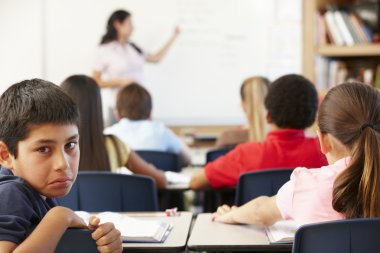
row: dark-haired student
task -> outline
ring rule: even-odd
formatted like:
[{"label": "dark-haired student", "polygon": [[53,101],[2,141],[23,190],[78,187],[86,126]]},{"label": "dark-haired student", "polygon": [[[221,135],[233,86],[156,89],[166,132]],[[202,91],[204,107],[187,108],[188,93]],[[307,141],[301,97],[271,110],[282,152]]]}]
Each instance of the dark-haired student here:
[{"label": "dark-haired student", "polygon": [[54,198],[66,195],[70,190],[77,176],[80,152],[78,143],[79,139],[79,112],[71,98],[53,83],[38,79],[33,79],[14,84],[3,93],[0,98],[0,223],[0,253],[21,253],[26,252],[53,253],[64,232],[70,227],[95,229],[91,237],[96,241],[98,252],[122,252],[122,243],[119,232],[112,223],[106,223],[99,225],[100,219],[92,216],[88,225],[71,210],[65,207],[55,205]]},{"label": "dark-haired student", "polygon": [[96,170],[115,171],[119,168],[124,166],[134,173],[149,176],[153,178],[158,188],[165,188],[167,183],[165,175],[163,171],[159,170],[145,161],[127,145],[114,135],[103,135],[102,103],[100,93],[100,89],[93,78],[83,75],[73,75],[64,80],[60,87],[72,98],[77,105],[81,115],[80,133],[81,137],[79,142],[81,153],[81,157],[79,167],[79,171],[90,170]]},{"label": "dark-haired student", "polygon": [[123,88],[118,93],[116,105],[117,111],[117,117],[120,121],[111,126],[107,127],[104,131],[105,134],[111,134],[116,136],[136,150],[151,150],[175,153],[179,155],[183,166],[191,164],[191,156],[189,148],[168,128],[161,122],[150,119],[153,105],[151,96],[147,89],[137,83],[133,83]]},{"label": "dark-haired student", "polygon": [[102,89],[104,112],[107,124],[114,122],[112,109],[115,107],[116,94],[120,88],[133,82],[144,84],[143,67],[145,62],[156,63],[160,61],[164,57],[179,34],[179,28],[175,29],[173,34],[160,50],[155,53],[147,53],[143,51],[136,45],[130,41],[130,37],[133,31],[132,18],[130,13],[124,10],[117,10],[110,15],[106,27],[106,31],[102,38],[97,53],[93,73],[93,77]]},{"label": "dark-haired student", "polygon": [[265,106],[267,110],[267,120],[270,130],[263,142],[252,142],[241,144],[236,147],[224,156],[214,161],[207,164],[204,169],[193,176],[190,182],[190,188],[195,189],[203,189],[209,187],[216,188],[234,186],[236,185],[239,177],[243,172],[271,169],[302,166],[309,167],[320,167],[327,164],[327,160],[321,152],[317,138],[309,138],[305,136],[304,130],[312,125],[315,119],[318,103],[317,91],[312,83],[305,78],[299,75],[291,74],[279,78],[272,83],[265,99]]},{"label": "dark-haired student", "polygon": [[329,165],[314,169],[308,169],[301,167],[294,169],[289,181],[283,185],[275,196],[262,196],[252,200],[241,207],[230,207],[226,205],[220,207],[213,215],[214,220],[226,223],[242,223],[270,225],[281,219],[293,219],[298,225],[344,219],[363,218],[380,218],[380,148],[380,93],[374,88],[362,83],[343,83],[330,90],[322,102],[318,113],[317,122],[318,128],[317,132],[322,151],[326,155]]}]

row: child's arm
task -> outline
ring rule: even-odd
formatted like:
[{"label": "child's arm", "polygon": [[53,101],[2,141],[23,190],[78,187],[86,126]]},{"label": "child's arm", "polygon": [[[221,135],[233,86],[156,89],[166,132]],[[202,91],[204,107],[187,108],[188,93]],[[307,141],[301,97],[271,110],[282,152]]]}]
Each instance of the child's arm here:
[{"label": "child's arm", "polygon": [[182,139],[179,139],[181,146],[179,155],[183,166],[187,166],[191,164],[192,160],[191,154],[191,150],[190,149]]},{"label": "child's arm", "polygon": [[126,167],[134,173],[148,176],[152,177],[155,180],[157,188],[165,188],[167,184],[167,181],[165,176],[164,171],[158,169],[153,165],[148,163],[140,157],[137,153],[132,150],[129,157]]},{"label": "child's arm", "polygon": [[194,173],[189,183],[189,185],[190,189],[197,190],[210,188],[211,186],[207,177],[205,173],[204,169],[203,169],[199,171],[195,173]]},{"label": "child's arm", "polygon": [[277,221],[282,219],[281,214],[277,206],[276,200],[276,196],[269,197],[265,196],[262,196],[252,200],[244,205],[240,207],[231,207],[224,205],[218,208],[217,212],[213,213],[212,218],[215,221],[219,221],[224,223],[233,224],[258,224],[267,226],[271,225]]},{"label": "child's arm", "polygon": [[18,245],[15,243],[8,241],[0,241],[0,252],[5,253],[19,253],[26,252],[53,253],[57,245],[63,234],[68,227],[74,227],[87,228],[86,224],[71,210],[64,207],[58,206],[49,210],[41,221],[33,231],[22,243]]},{"label": "child's arm", "polygon": [[89,229],[96,229],[92,234],[92,238],[96,241],[98,251],[101,253],[107,253],[111,252],[114,253],[118,253],[123,251],[121,235],[119,231],[115,228],[113,223],[106,223],[99,225],[100,221],[98,217],[91,217],[89,223]]}]

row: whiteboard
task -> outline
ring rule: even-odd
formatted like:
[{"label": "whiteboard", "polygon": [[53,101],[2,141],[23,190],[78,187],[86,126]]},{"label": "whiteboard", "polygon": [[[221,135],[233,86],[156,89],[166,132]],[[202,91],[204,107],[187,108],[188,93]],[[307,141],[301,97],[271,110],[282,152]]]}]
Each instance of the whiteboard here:
[{"label": "whiteboard", "polygon": [[42,49],[43,45],[42,41],[43,35],[42,27],[43,19],[43,0],[32,0],[28,1],[22,0],[0,0],[0,30],[1,34],[0,43],[0,94],[4,92],[7,87],[14,83],[35,77],[43,78],[43,63],[42,59],[43,51]]},{"label": "whiteboard", "polygon": [[41,64],[43,77],[58,84],[70,74],[91,74],[95,50],[104,31],[108,17],[116,9],[125,9],[131,12],[135,29],[131,39],[146,52],[154,52],[160,48],[170,36],[175,26],[179,25],[182,32],[166,56],[159,64],[146,64],[144,71],[147,89],[151,92],[153,99],[153,118],[161,120],[170,125],[204,125],[241,124],[245,121],[240,105],[239,89],[243,80],[252,75],[266,75],[272,80],[284,74],[301,72],[301,54],[302,48],[301,39],[302,11],[301,0],[133,0],[43,0],[44,20],[41,39],[44,46],[41,55]]}]

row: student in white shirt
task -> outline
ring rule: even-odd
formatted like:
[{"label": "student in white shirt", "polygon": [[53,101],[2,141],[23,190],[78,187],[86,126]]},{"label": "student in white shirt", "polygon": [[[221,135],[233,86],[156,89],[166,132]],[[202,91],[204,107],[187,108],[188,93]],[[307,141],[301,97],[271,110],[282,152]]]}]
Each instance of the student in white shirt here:
[{"label": "student in white shirt", "polygon": [[102,39],[98,48],[93,71],[93,77],[102,89],[103,109],[106,123],[114,123],[113,115],[113,111],[116,95],[119,89],[134,82],[144,83],[143,76],[143,67],[145,62],[157,63],[163,58],[179,34],[179,28],[175,29],[173,34],[160,50],[153,54],[145,53],[137,46],[130,41],[130,37],[133,30],[132,22],[130,13],[124,10],[116,10],[110,17],[107,23],[106,32]]},{"label": "student in white shirt", "polygon": [[116,107],[119,120],[119,122],[105,129],[103,134],[111,134],[116,136],[135,150],[152,150],[176,153],[179,154],[183,165],[187,165],[191,163],[189,148],[169,129],[163,123],[151,120],[152,100],[148,91],[143,87],[135,83],[129,85],[122,88],[117,97]]}]

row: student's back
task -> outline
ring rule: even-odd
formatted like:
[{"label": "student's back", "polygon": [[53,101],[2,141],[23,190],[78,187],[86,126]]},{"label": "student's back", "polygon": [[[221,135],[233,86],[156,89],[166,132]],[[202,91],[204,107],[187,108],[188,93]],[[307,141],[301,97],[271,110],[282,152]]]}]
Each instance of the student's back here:
[{"label": "student's back", "polygon": [[119,122],[103,130],[105,134],[113,134],[122,140],[136,150],[151,150],[169,152],[175,153],[179,155],[184,165],[190,164],[191,161],[190,152],[185,144],[168,128],[162,123],[151,120],[152,102],[151,94],[145,88],[135,83],[134,83],[122,88],[118,94],[116,103]]},{"label": "student's back", "polygon": [[261,142],[251,142],[240,144],[229,153],[213,162],[207,164],[206,175],[209,179],[211,186],[215,188],[231,186],[235,186],[241,174],[250,171],[255,171],[268,169],[285,168],[294,168],[300,166],[312,168],[323,166],[327,163],[325,157],[320,151],[319,143],[317,138],[309,138],[305,137],[304,131],[295,129],[287,129],[269,132],[265,141]]},{"label": "student's back", "polygon": [[313,84],[302,76],[296,75],[286,75],[278,79],[272,83],[265,99],[265,106],[268,112],[267,119],[270,130],[263,142],[252,142],[239,145],[226,155],[206,165],[204,171],[199,172],[193,176],[190,182],[190,187],[194,189],[204,188],[210,186],[215,188],[222,187],[235,186],[240,175],[244,172],[258,170],[301,166],[320,167],[327,164],[325,157],[321,152],[316,138],[307,138],[304,133],[304,129],[311,126],[314,122],[317,109],[317,93]]},{"label": "student's back", "polygon": [[128,143],[133,149],[138,150],[152,150],[176,153],[179,153],[181,146],[180,142],[173,132],[168,129],[162,122],[160,122],[149,120],[130,120],[126,118],[122,118],[119,122],[105,129],[104,134],[112,134],[118,136],[124,143]]}]

